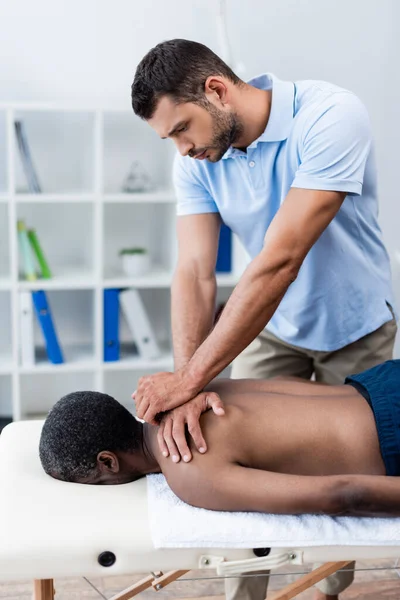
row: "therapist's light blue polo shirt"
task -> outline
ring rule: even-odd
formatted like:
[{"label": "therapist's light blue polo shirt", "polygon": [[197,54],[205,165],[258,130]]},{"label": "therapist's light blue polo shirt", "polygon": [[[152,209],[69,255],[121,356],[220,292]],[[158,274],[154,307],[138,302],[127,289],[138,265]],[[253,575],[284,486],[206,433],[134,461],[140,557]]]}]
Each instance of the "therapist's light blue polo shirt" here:
[{"label": "therapist's light blue polo shirt", "polygon": [[174,166],[174,183],[178,200],[177,215],[219,212],[223,221],[236,233],[252,259],[261,251],[266,231],[291,187],[348,192],[338,213],[305,258],[297,278],[291,285],[266,328],[281,340],[302,348],[321,351],[337,350],[375,330],[393,317],[386,303],[393,304],[389,258],[383,243],[381,231],[377,221],[378,213],[376,171],[369,119],[365,107],[353,93],[326,82],[316,81],[285,82],[270,74],[264,74],[250,81],[251,85],[261,89],[272,89],[272,106],[266,130],[247,149],[247,153],[231,147],[218,163],[177,156]]}]

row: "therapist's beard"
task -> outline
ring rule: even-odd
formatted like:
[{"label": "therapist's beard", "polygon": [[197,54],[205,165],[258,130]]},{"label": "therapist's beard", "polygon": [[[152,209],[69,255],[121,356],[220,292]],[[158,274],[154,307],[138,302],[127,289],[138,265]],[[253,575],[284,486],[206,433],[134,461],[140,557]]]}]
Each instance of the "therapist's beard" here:
[{"label": "therapist's beard", "polygon": [[[233,143],[234,144],[241,135],[243,131],[243,126],[235,112],[226,113],[220,110],[210,103],[207,108],[211,115],[212,119],[213,136],[210,142],[203,150],[213,151],[212,156],[208,157],[209,162],[218,162],[223,156]],[[201,150],[194,149],[190,154],[191,156],[195,156],[201,153]]]}]

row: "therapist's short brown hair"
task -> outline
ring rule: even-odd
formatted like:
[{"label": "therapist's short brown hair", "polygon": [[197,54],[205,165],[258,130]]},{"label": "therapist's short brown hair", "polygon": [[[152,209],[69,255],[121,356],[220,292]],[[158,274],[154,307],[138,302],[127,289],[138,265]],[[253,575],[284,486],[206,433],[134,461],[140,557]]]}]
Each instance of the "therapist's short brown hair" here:
[{"label": "therapist's short brown hair", "polygon": [[200,43],[184,39],[173,39],[159,44],[150,50],[144,57],[138,65],[131,88],[132,107],[136,115],[145,120],[149,119],[153,116],[159,99],[163,96],[167,95],[177,102],[192,102],[204,105],[205,99],[205,83],[208,77],[214,75],[224,76],[236,84],[242,84],[241,80],[222,59],[206,46]]}]

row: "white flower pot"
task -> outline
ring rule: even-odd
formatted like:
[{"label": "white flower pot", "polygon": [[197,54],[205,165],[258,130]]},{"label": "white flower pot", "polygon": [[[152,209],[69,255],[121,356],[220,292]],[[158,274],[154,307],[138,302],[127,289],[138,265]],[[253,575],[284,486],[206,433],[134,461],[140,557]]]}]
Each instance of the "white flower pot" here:
[{"label": "white flower pot", "polygon": [[123,254],[121,258],[122,258],[122,267],[125,274],[131,277],[135,277],[145,275],[149,272],[151,264],[150,257],[148,253],[142,254]]}]

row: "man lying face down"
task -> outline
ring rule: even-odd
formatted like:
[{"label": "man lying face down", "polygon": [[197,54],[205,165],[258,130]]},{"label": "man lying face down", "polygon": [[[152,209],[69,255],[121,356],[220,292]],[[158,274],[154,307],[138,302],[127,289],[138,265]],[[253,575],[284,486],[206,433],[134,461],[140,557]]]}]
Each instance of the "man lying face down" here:
[{"label": "man lying face down", "polygon": [[176,495],[191,505],[217,510],[297,514],[314,513],[333,515],[400,516],[400,450],[400,361],[390,361],[347,379],[345,385],[331,386],[294,379],[280,380],[216,380],[208,386],[220,394],[225,406],[225,416],[219,417],[208,411],[201,416],[201,423],[209,451],[200,455],[193,446],[193,461],[176,464],[162,454],[157,441],[158,427],[137,421],[122,405],[106,394],[87,391],[71,393],[61,398],[50,412],[43,426],[40,443],[40,458],[46,473],[58,479],[84,484],[120,484],[133,481],[147,474],[162,472]]}]

